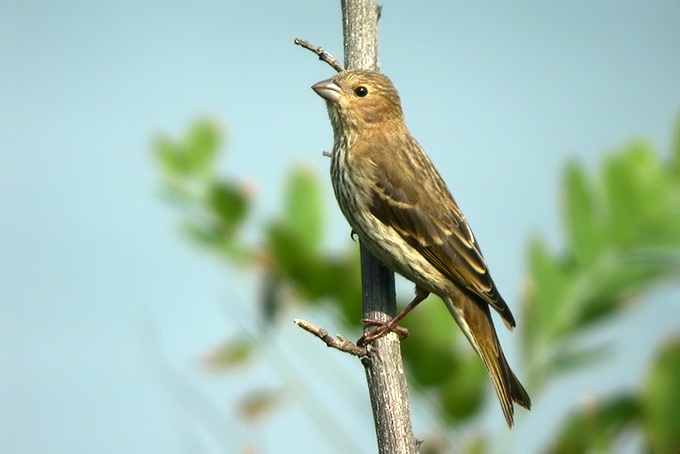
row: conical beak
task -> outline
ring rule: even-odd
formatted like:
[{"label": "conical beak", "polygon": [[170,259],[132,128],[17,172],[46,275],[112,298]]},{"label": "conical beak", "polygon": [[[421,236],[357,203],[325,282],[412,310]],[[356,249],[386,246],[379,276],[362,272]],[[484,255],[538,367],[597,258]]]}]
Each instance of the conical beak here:
[{"label": "conical beak", "polygon": [[339,100],[342,92],[339,86],[333,82],[333,79],[328,79],[319,82],[315,84],[311,87],[316,93],[327,101],[335,103]]}]

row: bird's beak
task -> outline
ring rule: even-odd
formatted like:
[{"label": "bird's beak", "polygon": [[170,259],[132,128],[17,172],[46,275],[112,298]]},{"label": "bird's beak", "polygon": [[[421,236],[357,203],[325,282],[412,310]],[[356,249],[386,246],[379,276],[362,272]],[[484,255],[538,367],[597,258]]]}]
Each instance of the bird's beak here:
[{"label": "bird's beak", "polygon": [[317,94],[329,102],[337,103],[340,98],[342,92],[339,86],[333,82],[333,79],[328,79],[319,82],[315,84],[311,87]]}]

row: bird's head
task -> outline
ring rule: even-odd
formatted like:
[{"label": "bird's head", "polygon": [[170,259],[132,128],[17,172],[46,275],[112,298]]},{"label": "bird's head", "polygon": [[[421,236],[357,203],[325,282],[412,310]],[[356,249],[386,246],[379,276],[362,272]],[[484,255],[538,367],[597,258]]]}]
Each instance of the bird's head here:
[{"label": "bird's head", "polygon": [[339,73],[334,77],[317,83],[311,87],[317,94],[326,100],[333,128],[366,128],[393,123],[399,125],[403,124],[403,118],[399,96],[391,81],[385,76],[376,71],[364,70],[346,70]]}]

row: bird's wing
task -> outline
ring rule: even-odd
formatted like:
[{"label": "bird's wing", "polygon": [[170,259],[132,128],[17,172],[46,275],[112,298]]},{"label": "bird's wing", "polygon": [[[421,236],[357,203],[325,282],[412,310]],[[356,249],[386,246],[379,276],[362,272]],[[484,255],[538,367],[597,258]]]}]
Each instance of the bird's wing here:
[{"label": "bird's wing", "polygon": [[[447,190],[440,191],[420,185],[415,189],[416,180],[409,182],[405,175],[387,175],[381,166],[376,166],[374,172],[375,179],[370,210],[382,223],[395,229],[402,238],[418,252],[441,273],[463,288],[478,296],[494,308],[502,317],[509,327],[515,327],[515,321],[508,306],[500,295],[490,275],[478,244],[462,213]],[[435,200],[444,197],[448,200]],[[441,189],[445,187],[441,180]]]}]

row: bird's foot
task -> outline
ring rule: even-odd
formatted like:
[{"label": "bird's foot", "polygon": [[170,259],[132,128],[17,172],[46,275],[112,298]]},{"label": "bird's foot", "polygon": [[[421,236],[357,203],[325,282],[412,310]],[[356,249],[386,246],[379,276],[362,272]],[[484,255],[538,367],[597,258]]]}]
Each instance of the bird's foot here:
[{"label": "bird's foot", "polygon": [[409,334],[408,330],[398,325],[399,320],[395,319],[386,322],[373,319],[362,319],[362,323],[365,325],[375,326],[375,329],[365,334],[357,341],[357,345],[363,346],[391,332],[395,332],[397,334],[403,339],[407,338]]}]

